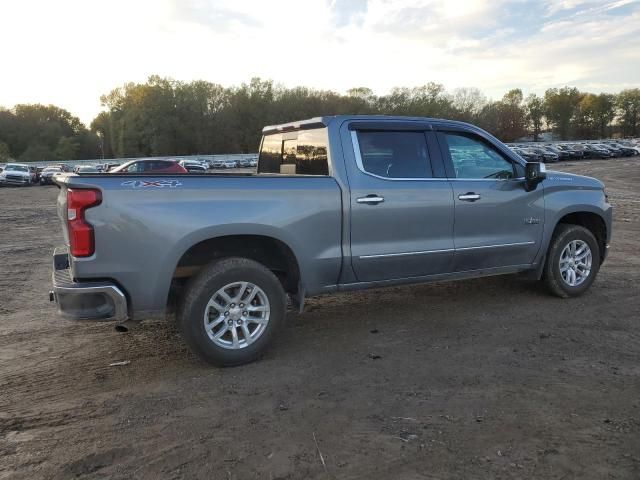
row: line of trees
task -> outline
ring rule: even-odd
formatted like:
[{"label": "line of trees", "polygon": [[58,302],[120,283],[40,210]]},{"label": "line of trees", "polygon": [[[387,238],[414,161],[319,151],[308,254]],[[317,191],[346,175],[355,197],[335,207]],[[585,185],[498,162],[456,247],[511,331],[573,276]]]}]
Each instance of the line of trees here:
[{"label": "line of trees", "polygon": [[394,88],[388,95],[376,96],[369,87],[352,88],[345,94],[302,87],[288,88],[257,78],[239,86],[227,88],[207,81],[181,82],[152,75],[146,83],[129,83],[100,97],[104,110],[92,122],[89,129],[68,112],[55,106],[19,105],[11,110],[0,110],[0,158],[9,157],[26,160],[183,155],[205,153],[247,153],[256,151],[263,126],[323,115],[344,114],[378,114],[423,116],[456,119],[474,123],[507,142],[531,134],[536,140],[542,132],[551,130],[559,139],[607,137],[613,135],[640,136],[640,89],[629,89],[616,94],[583,92],[571,87],[547,89],[543,96],[532,94],[525,97],[520,89],[509,90],[500,100],[489,100],[477,88],[461,88],[448,93],[442,84],[432,83],[412,88]]},{"label": "line of trees", "polygon": [[79,159],[99,157],[99,139],[97,134],[88,130],[77,118],[67,111],[52,105],[24,104],[15,106],[12,110],[0,109],[0,161],[5,161],[11,158],[26,161]]}]

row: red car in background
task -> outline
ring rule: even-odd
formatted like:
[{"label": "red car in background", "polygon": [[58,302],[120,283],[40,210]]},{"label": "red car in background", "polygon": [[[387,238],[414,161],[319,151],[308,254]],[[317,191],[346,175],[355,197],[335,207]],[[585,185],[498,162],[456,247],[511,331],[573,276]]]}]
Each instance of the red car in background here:
[{"label": "red car in background", "polygon": [[143,173],[162,174],[166,173],[170,174],[183,173],[188,173],[186,169],[180,165],[177,161],[169,160],[164,160],[144,159],[142,160],[133,160],[111,170],[107,173]]}]

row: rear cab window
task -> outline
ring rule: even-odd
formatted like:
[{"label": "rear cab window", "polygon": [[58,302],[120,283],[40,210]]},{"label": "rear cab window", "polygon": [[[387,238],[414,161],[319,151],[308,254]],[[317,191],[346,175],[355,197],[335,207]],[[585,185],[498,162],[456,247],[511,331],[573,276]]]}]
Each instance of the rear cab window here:
[{"label": "rear cab window", "polygon": [[325,176],[329,175],[328,154],[328,139],[326,127],[313,129],[273,133],[263,137],[258,160],[258,173],[290,175],[306,175]]}]

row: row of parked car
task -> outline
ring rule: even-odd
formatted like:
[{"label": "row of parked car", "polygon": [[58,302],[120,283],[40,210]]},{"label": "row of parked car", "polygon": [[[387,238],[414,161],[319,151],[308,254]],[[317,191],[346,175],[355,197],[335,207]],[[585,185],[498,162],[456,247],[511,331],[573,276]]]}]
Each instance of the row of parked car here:
[{"label": "row of parked car", "polygon": [[510,148],[524,159],[528,161],[543,162],[551,163],[566,160],[593,158],[604,159],[602,158],[624,157],[640,155],[640,139],[627,139],[623,140],[595,140],[571,142],[533,143],[511,143],[507,144]]},{"label": "row of parked car", "polygon": [[198,160],[145,159],[133,160],[122,164],[115,162],[108,162],[95,165],[81,165],[73,168],[64,163],[42,167],[28,164],[12,163],[0,167],[0,185],[21,185],[26,186],[34,184],[46,185],[53,183],[53,177],[57,174],[73,172],[79,174],[112,173],[125,174],[130,173],[205,173],[211,169],[249,168],[258,166],[256,158],[237,160],[216,160],[210,161]]}]

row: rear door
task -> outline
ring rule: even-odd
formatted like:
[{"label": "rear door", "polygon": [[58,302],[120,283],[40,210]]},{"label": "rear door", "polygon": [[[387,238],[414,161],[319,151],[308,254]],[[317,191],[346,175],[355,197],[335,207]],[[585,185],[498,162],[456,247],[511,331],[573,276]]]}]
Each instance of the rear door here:
[{"label": "rear door", "polygon": [[454,205],[451,184],[445,177],[433,132],[415,127],[402,130],[403,126],[392,125],[387,128],[378,122],[374,129],[353,127],[350,136],[355,162],[346,162],[350,191],[350,222],[352,267],[358,280],[364,282],[417,277],[448,272],[452,270]]},{"label": "rear door", "polygon": [[485,138],[475,133],[462,130],[443,130],[438,133],[447,172],[451,180],[455,205],[455,227],[454,232],[455,254],[454,268],[457,272],[489,268],[531,265],[540,247],[544,220],[544,198],[542,184],[530,193],[524,190],[524,167],[511,159]]}]

